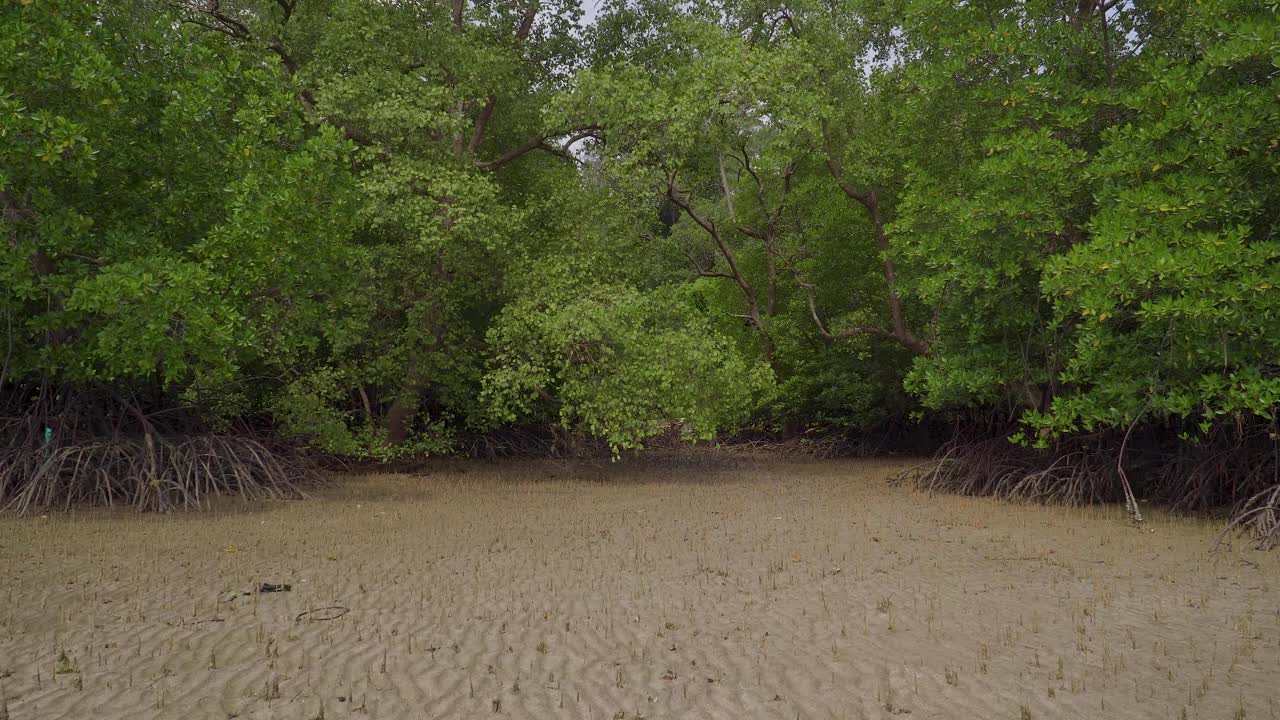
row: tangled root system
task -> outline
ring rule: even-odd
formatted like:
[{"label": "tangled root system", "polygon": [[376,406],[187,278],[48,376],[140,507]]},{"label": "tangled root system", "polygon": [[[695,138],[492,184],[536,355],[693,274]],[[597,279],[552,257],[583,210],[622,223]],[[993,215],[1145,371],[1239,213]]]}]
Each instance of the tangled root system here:
[{"label": "tangled root system", "polygon": [[0,503],[8,511],[24,514],[35,509],[76,504],[127,505],[142,511],[159,511],[206,506],[213,497],[237,496],[252,500],[297,497],[304,495],[300,487],[314,475],[302,464],[252,438],[213,434],[173,439],[147,435],[142,438],[123,438],[45,448],[13,447],[0,449]]},{"label": "tangled root system", "polygon": [[930,461],[899,475],[894,481],[926,491],[993,497],[1011,501],[1028,501],[1074,505],[1124,501],[1122,466],[1136,496],[1174,510],[1226,515],[1230,520],[1219,541],[1240,535],[1251,537],[1260,547],[1280,547],[1280,444],[1265,427],[1231,433],[1220,432],[1199,443],[1184,442],[1166,427],[1145,427],[1126,447],[1120,434],[1104,433],[1062,439],[1049,448],[1035,449],[1012,444],[1005,435],[975,439],[957,437],[943,445]]},{"label": "tangled root system", "polygon": [[320,479],[312,464],[288,446],[272,446],[247,429],[237,433],[212,432],[192,413],[99,389],[19,387],[0,397],[0,509],[17,514],[78,504],[128,506],[144,512],[205,507],[216,497],[233,496],[252,500],[302,497],[302,487]]}]

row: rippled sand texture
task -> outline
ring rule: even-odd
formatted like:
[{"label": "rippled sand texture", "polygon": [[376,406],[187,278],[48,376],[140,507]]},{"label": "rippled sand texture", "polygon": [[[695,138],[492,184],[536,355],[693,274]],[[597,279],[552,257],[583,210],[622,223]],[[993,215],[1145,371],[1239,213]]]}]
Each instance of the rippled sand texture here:
[{"label": "rippled sand texture", "polygon": [[[63,718],[892,718],[1276,718],[1280,712],[1280,560],[1245,548],[1211,554],[1212,525],[1157,514],[1144,531],[1127,526],[1119,511],[1008,506],[987,500],[919,495],[884,484],[901,462],[746,463],[601,468],[547,464],[449,465],[420,476],[345,477],[310,500],[159,517],[109,510],[0,521],[0,680],[11,720]],[[221,600],[260,581],[292,583],[292,592]],[[300,612],[336,604],[350,612],[330,621],[297,621]]]}]

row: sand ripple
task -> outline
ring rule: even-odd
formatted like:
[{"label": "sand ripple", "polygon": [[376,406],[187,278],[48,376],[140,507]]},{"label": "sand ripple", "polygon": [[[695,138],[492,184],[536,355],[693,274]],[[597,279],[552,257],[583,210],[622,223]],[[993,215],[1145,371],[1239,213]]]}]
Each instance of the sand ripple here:
[{"label": "sand ripple", "polygon": [[[1263,718],[1280,716],[1280,614],[1275,601],[1280,559],[1241,548],[1210,555],[1208,523],[1159,515],[1142,531],[1125,525],[1117,508],[1079,510],[1001,505],[987,500],[920,496],[884,485],[898,464],[881,460],[660,468],[567,468],[548,464],[445,465],[428,475],[352,477],[311,500],[151,518],[110,510],[0,521],[0,687],[12,720],[67,718],[589,718]],[[262,582],[291,582],[292,592],[224,598]],[[340,619],[298,622],[298,614],[327,605],[349,608]]]}]

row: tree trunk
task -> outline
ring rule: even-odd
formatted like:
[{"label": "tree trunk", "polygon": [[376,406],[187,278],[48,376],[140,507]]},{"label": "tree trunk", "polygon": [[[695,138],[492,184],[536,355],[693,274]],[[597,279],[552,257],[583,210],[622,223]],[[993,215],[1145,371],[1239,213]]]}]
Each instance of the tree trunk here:
[{"label": "tree trunk", "polygon": [[386,425],[388,433],[388,443],[393,447],[402,446],[407,438],[408,426],[416,412],[416,393],[413,404],[405,404],[398,397],[391,405],[386,416]]}]

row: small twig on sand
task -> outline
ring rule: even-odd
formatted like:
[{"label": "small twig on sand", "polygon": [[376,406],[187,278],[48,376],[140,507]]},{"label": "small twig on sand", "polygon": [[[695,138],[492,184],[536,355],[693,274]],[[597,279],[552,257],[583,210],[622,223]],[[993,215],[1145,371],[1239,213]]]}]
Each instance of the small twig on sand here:
[{"label": "small twig on sand", "polygon": [[305,611],[297,615],[294,622],[300,622],[305,619],[309,621],[327,621],[336,619],[341,617],[349,612],[348,608],[341,606],[329,606]]}]

